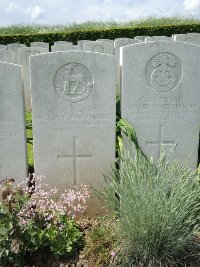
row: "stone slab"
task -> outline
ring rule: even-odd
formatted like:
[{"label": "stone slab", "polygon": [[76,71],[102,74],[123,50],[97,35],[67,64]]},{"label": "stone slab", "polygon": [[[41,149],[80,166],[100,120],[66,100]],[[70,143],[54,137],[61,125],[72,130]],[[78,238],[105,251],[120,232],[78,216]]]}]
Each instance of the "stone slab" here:
[{"label": "stone slab", "polygon": [[0,61],[10,63],[14,63],[14,53],[12,51],[8,50],[0,49]]},{"label": "stone slab", "polygon": [[30,47],[40,47],[47,48],[49,52],[49,43],[43,42],[31,42],[30,45]]},{"label": "stone slab", "polygon": [[200,122],[200,92],[199,88],[200,66],[200,51],[199,46],[187,43],[177,42],[158,41],[138,44],[123,47],[122,84],[122,97],[121,101],[122,117],[126,119],[135,128],[140,146],[145,153],[156,161],[159,157],[161,148],[168,154],[170,150],[175,149],[170,158],[182,161],[187,161],[189,157],[188,165],[195,170],[197,165]]},{"label": "stone slab", "polygon": [[79,40],[77,43],[77,45],[81,48],[79,49],[83,50],[83,47],[84,43],[89,42],[91,41],[89,40]]},{"label": "stone slab", "polygon": [[[116,114],[115,91],[115,81],[116,77],[115,60],[114,56],[97,53],[78,51],[69,51],[67,52],[58,52],[34,56],[30,60],[31,71],[33,126],[35,165],[35,172],[39,175],[45,175],[47,178],[47,183],[52,187],[56,186],[61,189],[71,188],[75,185],[85,184],[97,188],[102,188],[104,181],[103,174],[108,172],[115,159],[115,119]],[[96,205],[93,211],[97,210]]]},{"label": "stone slab", "polygon": [[145,42],[154,41],[166,40],[167,41],[173,41],[173,38],[172,37],[164,36],[149,36],[145,38]]},{"label": "stone slab", "polygon": [[66,44],[59,44],[61,45],[57,45],[51,46],[51,52],[63,51],[76,50],[81,50],[81,49],[78,45]]},{"label": "stone slab", "polygon": [[58,45],[67,44],[73,44],[71,42],[65,41],[58,41],[54,42],[54,45]]},{"label": "stone slab", "polygon": [[12,64],[0,62],[0,148],[0,180],[7,178],[12,178],[16,181],[20,183],[24,181],[27,176],[27,155],[26,146],[25,123],[25,112],[24,107],[23,86],[21,68],[22,67]]},{"label": "stone slab", "polygon": [[0,49],[7,50],[7,45],[4,45],[0,44]]},{"label": "stone slab", "polygon": [[14,63],[18,64],[18,52],[19,48],[27,47],[26,46],[26,45],[18,43],[12,43],[7,45],[8,50],[13,51],[14,55]]},{"label": "stone slab", "polygon": [[83,49],[84,51],[88,51],[102,53],[113,55],[114,55],[114,45],[112,43],[103,41],[89,41],[91,42],[87,42],[83,44]]},{"label": "stone slab", "polygon": [[24,87],[25,103],[26,108],[31,108],[31,98],[30,81],[30,74],[29,59],[31,55],[36,55],[42,53],[47,53],[48,51],[48,49],[47,48],[37,47],[23,47],[25,48],[20,48],[18,52],[18,60],[19,64],[23,66]]},{"label": "stone slab", "polygon": [[138,43],[142,41],[134,39],[128,38],[119,38],[115,39],[114,45],[115,49],[115,53],[117,64],[117,83],[120,88],[120,83],[121,69],[120,65],[121,67],[120,52],[120,48],[126,45],[128,45]]},{"label": "stone slab", "polygon": [[198,44],[199,46],[200,42],[200,34],[198,33],[189,33],[187,34],[181,34],[173,35],[174,41],[186,42],[191,43]]}]

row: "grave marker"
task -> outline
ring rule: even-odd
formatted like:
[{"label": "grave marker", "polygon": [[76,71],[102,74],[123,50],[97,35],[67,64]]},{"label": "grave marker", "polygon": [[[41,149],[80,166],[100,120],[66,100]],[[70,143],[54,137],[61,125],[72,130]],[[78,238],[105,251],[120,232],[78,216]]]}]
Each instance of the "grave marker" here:
[{"label": "grave marker", "polygon": [[12,51],[8,50],[0,49],[0,61],[10,63],[14,63],[14,53]]},{"label": "grave marker", "polygon": [[31,55],[35,55],[48,52],[48,50],[47,48],[37,47],[26,47],[24,48],[20,48],[18,52],[18,60],[19,64],[23,66],[24,87],[25,103],[26,108],[30,108],[31,106],[31,99],[30,80],[30,72],[29,59]]},{"label": "grave marker", "polygon": [[33,126],[35,165],[35,173],[47,176],[47,182],[52,187],[56,186],[61,189],[70,188],[76,185],[86,184],[98,188],[102,188],[104,181],[102,174],[107,172],[110,168],[114,161],[115,155],[115,80],[116,76],[115,61],[115,57],[103,54],[79,51],[70,51],[66,52],[58,52],[34,56],[30,58],[31,66],[31,72],[33,120]]},{"label": "grave marker", "polygon": [[83,49],[84,51],[88,51],[102,53],[113,55],[114,55],[114,47],[112,43],[103,41],[89,41],[91,42],[87,42],[83,44]]},{"label": "grave marker", "polygon": [[61,45],[57,45],[51,46],[51,52],[63,51],[74,50],[81,50],[79,46],[78,45],[66,44],[59,44]]},{"label": "grave marker", "polygon": [[48,49],[49,52],[49,43],[43,42],[31,42],[30,45],[30,47],[42,47]]},{"label": "grave marker", "polygon": [[[7,178],[13,178],[16,182],[20,183],[27,178],[27,156],[26,151],[25,118],[24,102],[23,91],[23,85],[21,71],[21,66],[19,66],[12,64],[0,62],[0,148],[0,180]],[[10,78],[12,73],[12,79]]]},{"label": "grave marker", "polygon": [[14,54],[14,63],[17,64],[18,64],[18,52],[19,48],[27,47],[26,46],[26,45],[18,43],[12,43],[7,45],[8,50],[12,51]]},{"label": "grave marker", "polygon": [[122,84],[122,117],[126,119],[135,128],[139,143],[144,153],[151,157],[156,161],[159,157],[161,148],[168,154],[170,150],[175,150],[170,156],[170,160],[176,159],[182,161],[187,161],[189,157],[188,165],[193,169],[197,168],[198,149],[200,122],[200,92],[199,88],[200,66],[199,58],[200,52],[198,46],[188,43],[159,41],[157,42],[142,43],[123,47]]}]

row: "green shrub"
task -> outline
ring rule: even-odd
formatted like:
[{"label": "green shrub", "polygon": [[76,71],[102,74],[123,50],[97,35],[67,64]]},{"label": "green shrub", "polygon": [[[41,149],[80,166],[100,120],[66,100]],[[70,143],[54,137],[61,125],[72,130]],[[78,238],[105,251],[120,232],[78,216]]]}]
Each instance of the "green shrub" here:
[{"label": "green shrub", "polygon": [[150,36],[157,35],[163,35],[170,36],[173,34],[193,32],[200,32],[200,23],[191,23],[187,24],[173,25],[151,26],[144,26],[122,27],[124,28],[119,27],[115,27],[107,29],[77,30],[62,32],[39,33],[31,34],[13,34],[7,35],[9,34],[0,35],[0,44],[7,44],[11,43],[16,42],[22,43],[28,45],[32,42],[42,41],[47,42],[51,45],[58,40],[66,40],[75,43],[79,40],[94,40],[102,38],[106,38],[111,39],[127,37],[128,38],[133,38],[139,35],[146,35]]},{"label": "green shrub", "polygon": [[181,261],[181,258],[187,256],[187,252],[193,242],[196,231],[199,230],[200,202],[200,190],[199,177],[196,172],[191,171],[184,163],[176,162],[169,164],[162,155],[156,167],[139,152],[134,160],[127,158],[121,161],[121,167],[119,173],[114,169],[111,175],[106,178],[107,184],[103,196],[107,201],[112,209],[117,207],[118,215],[118,225],[116,233],[118,237],[119,245],[116,260],[116,266],[174,266]]}]

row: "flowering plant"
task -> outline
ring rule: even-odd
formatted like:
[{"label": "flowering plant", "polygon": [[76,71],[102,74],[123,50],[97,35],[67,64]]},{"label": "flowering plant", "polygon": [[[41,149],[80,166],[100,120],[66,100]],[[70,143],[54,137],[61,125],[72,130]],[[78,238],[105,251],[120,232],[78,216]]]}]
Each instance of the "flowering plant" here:
[{"label": "flowering plant", "polygon": [[29,187],[25,188],[15,183],[16,182],[12,179],[3,180],[0,185],[0,264],[4,266],[11,266],[11,261],[20,262],[26,253],[31,253],[46,249],[50,250],[55,256],[68,255],[73,253],[81,238],[82,234],[78,226],[75,221],[75,219],[79,213],[84,213],[87,207],[86,202],[90,195],[87,187],[83,185],[79,188],[68,189],[63,193],[59,193],[58,189],[54,188],[49,190],[43,190],[46,185],[42,185],[43,177],[34,175],[28,178]]}]

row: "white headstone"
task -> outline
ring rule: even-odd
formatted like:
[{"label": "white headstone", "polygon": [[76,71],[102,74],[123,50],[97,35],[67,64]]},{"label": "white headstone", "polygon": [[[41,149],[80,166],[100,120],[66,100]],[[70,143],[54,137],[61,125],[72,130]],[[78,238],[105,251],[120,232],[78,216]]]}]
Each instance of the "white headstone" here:
[{"label": "white headstone", "polygon": [[0,180],[7,178],[12,178],[16,180],[16,182],[20,182],[24,181],[27,176],[27,155],[26,151],[25,118],[24,102],[23,91],[23,85],[21,71],[21,67],[13,64],[5,63],[0,62],[0,149]]},{"label": "white headstone", "polygon": [[0,61],[10,63],[14,63],[14,53],[12,51],[8,50],[0,49]]},{"label": "white headstone", "polygon": [[141,42],[140,40],[137,40],[129,38],[119,38],[115,39],[115,44],[114,42],[115,50],[115,54],[117,62],[117,83],[119,87],[120,85],[120,75],[121,69],[120,65],[121,67],[120,52],[120,47]]},{"label": "white headstone", "polygon": [[23,66],[24,87],[25,103],[26,108],[31,108],[31,98],[30,81],[30,74],[29,57],[32,55],[34,55],[42,53],[47,53],[48,51],[48,49],[47,48],[35,47],[27,47],[23,48],[20,48],[18,52],[18,60],[19,64]]},{"label": "white headstone", "polygon": [[109,42],[99,41],[89,41],[91,42],[87,42],[83,44],[83,49],[86,51],[96,52],[103,53],[107,54],[114,55],[114,46],[113,44]]},{"label": "white headstone", "polygon": [[74,50],[81,50],[79,46],[78,45],[66,44],[59,44],[61,45],[57,45],[51,46],[51,52],[63,51]]},{"label": "white headstone", "polygon": [[96,188],[101,188],[104,183],[102,174],[107,172],[114,161],[115,155],[115,88],[116,73],[114,56],[102,54],[78,51],[52,53],[35,56],[30,58],[31,73],[32,95],[33,129],[35,164],[35,173],[47,176],[47,183],[62,189],[73,187],[75,185],[87,184]]},{"label": "white headstone", "polygon": [[110,42],[111,43],[114,45],[114,40],[108,39],[97,39],[96,41]]},{"label": "white headstone", "polygon": [[148,36],[135,36],[134,39],[142,41],[145,41],[145,38]]},{"label": "white headstone", "polygon": [[173,38],[172,37],[164,36],[149,36],[145,38],[145,42],[152,41],[161,41],[159,40],[173,41]]},{"label": "white headstone", "polygon": [[54,42],[54,45],[58,45],[69,44],[73,44],[71,42],[65,41],[58,41]]},{"label": "white headstone", "polygon": [[7,45],[4,45],[0,44],[0,49],[7,50]]},{"label": "white headstone", "polygon": [[148,156],[152,156],[155,161],[159,158],[161,147],[167,154],[171,149],[176,148],[171,157],[176,160],[185,161],[190,157],[188,164],[193,169],[197,168],[198,149],[200,122],[200,92],[199,88],[200,66],[200,50],[198,46],[187,43],[160,41],[137,44],[123,47],[122,84],[122,117],[126,119],[135,128],[139,143],[142,149]]},{"label": "white headstone", "polygon": [[49,43],[43,42],[32,42],[31,44],[30,42],[30,47],[40,47],[47,48],[49,52]]},{"label": "white headstone", "polygon": [[79,40],[77,44],[80,48],[82,51],[83,49],[83,47],[84,43],[89,42],[91,41],[89,40]]},{"label": "white headstone", "polygon": [[191,43],[198,44],[199,46],[200,42],[200,34],[198,33],[189,33],[187,34],[181,34],[173,35],[174,41],[186,42]]},{"label": "white headstone", "polygon": [[12,43],[7,45],[8,50],[9,50],[13,51],[14,55],[14,63],[18,64],[18,49],[24,47],[26,47],[26,45],[18,43]]}]

